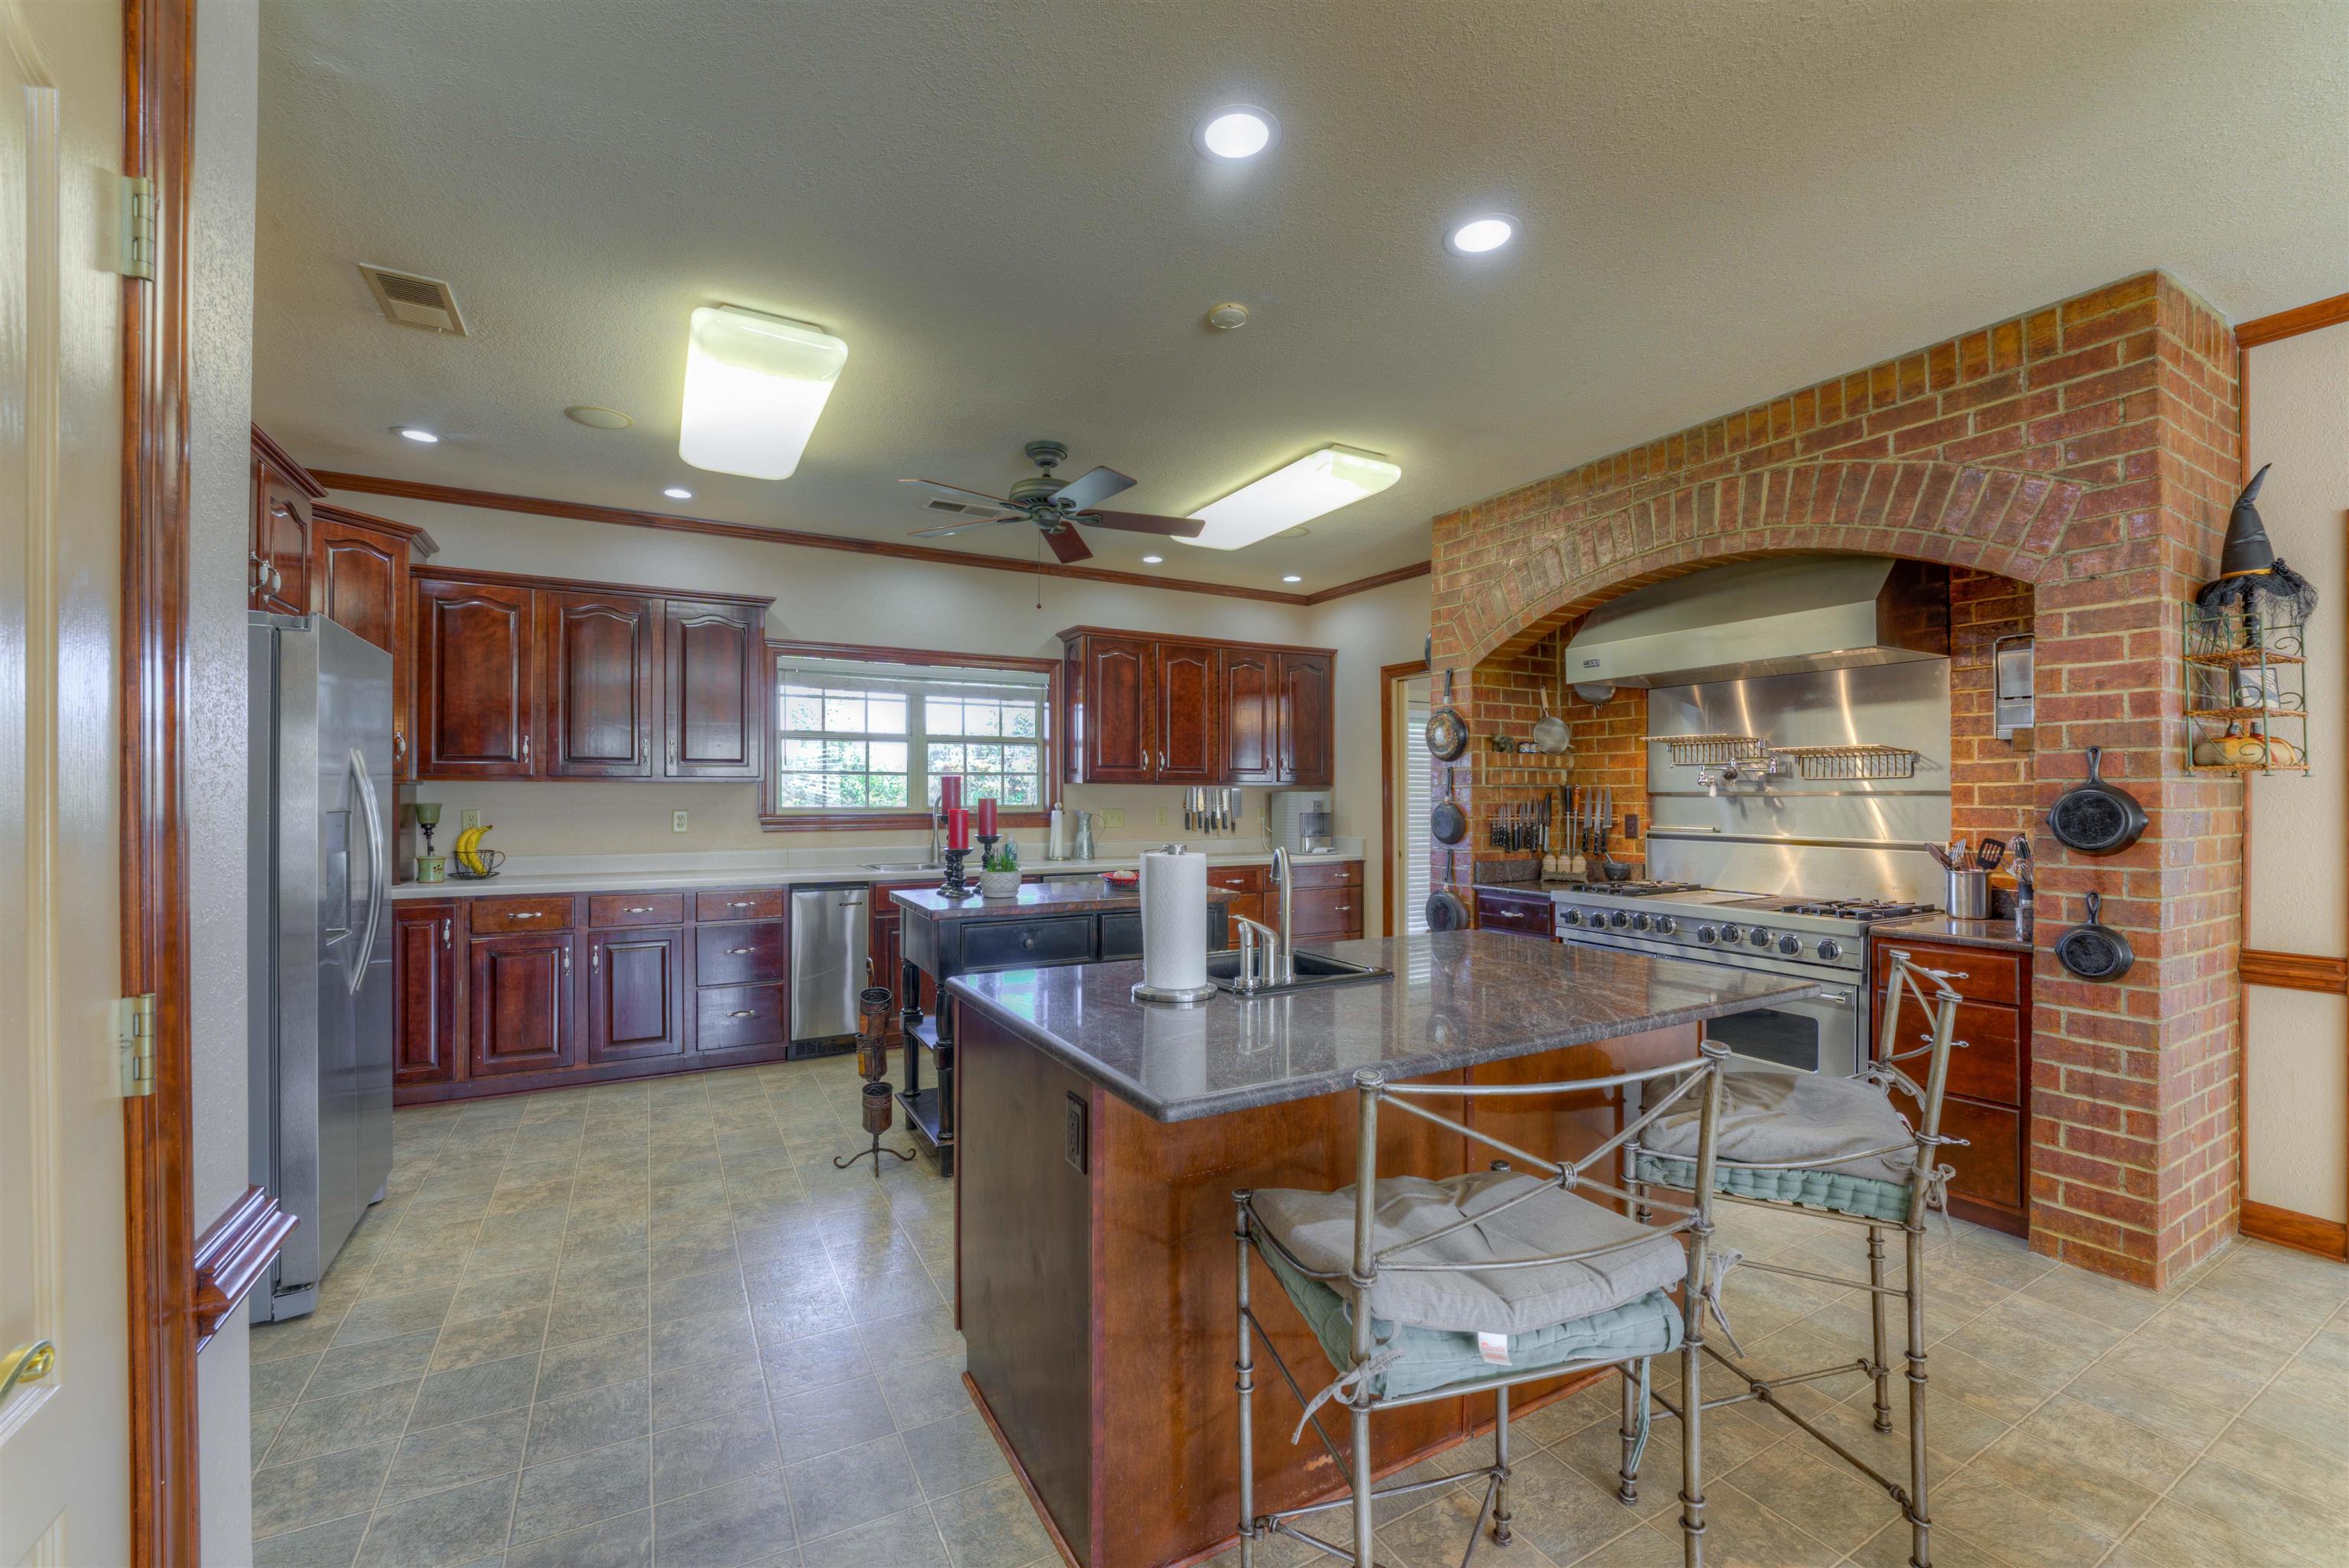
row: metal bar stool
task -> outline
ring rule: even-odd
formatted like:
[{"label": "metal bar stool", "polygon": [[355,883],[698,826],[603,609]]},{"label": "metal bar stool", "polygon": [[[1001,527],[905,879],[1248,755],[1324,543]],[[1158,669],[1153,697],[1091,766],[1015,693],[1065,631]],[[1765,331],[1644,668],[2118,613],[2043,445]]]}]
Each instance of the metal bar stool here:
[{"label": "metal bar stool", "polygon": [[[1509,1542],[1510,1389],[1522,1382],[1615,1367],[1645,1387],[1652,1357],[1682,1349],[1685,1388],[1700,1387],[1701,1292],[1691,1287],[1673,1304],[1672,1288],[1703,1277],[1712,1227],[1713,1136],[1725,1050],[1706,1042],[1697,1057],[1644,1071],[1573,1081],[1507,1086],[1393,1084],[1369,1069],[1355,1075],[1359,1104],[1356,1183],[1335,1192],[1271,1190],[1237,1191],[1240,1563],[1254,1568],[1257,1543],[1284,1535],[1360,1568],[1373,1568],[1374,1501],[1481,1477],[1485,1499],[1461,1563],[1467,1568],[1488,1526],[1496,1543]],[[1490,1464],[1428,1480],[1374,1486],[1370,1427],[1372,1411],[1491,1391],[1497,1413]],[[1599,1147],[1571,1162],[1552,1163],[1418,1102],[1620,1091],[1628,1109],[1652,1088],[1654,1101]],[[1254,1371],[1258,1340],[1303,1409],[1291,1443],[1310,1425],[1351,1484],[1345,1498],[1258,1515],[1254,1501]],[[1680,1217],[1658,1226],[1577,1194],[1595,1191],[1630,1206],[1642,1199],[1590,1175],[1677,1107],[1696,1127],[1692,1207],[1645,1200]],[[1488,1146],[1504,1157],[1487,1171],[1435,1181],[1376,1175],[1377,1132],[1382,1104]],[[1340,1376],[1310,1397],[1265,1330],[1249,1296],[1252,1248],[1304,1316]],[[1683,1424],[1683,1531],[1688,1568],[1702,1568],[1700,1404]],[[1352,1504],[1351,1548],[1311,1533],[1301,1522]],[[1342,1450],[1319,1418],[1324,1402],[1343,1403],[1351,1417],[1350,1443]]]},{"label": "metal bar stool", "polygon": [[[1923,1246],[1928,1210],[1946,1207],[1945,1185],[1953,1170],[1937,1162],[1940,1148],[1966,1141],[1940,1136],[1940,1127],[1958,997],[1942,975],[1896,950],[1875,1061],[1852,1079],[1825,1078],[1760,1066],[1724,1074],[1717,1127],[1701,1128],[1683,1111],[1654,1119],[1650,1136],[1623,1145],[1623,1181],[1636,1192],[1706,1184],[1701,1151],[1713,1148],[1711,1183],[1721,1199],[1865,1229],[1868,1279],[1854,1280],[1717,1252],[1711,1278],[1692,1275],[1719,1317],[1721,1277],[1733,1265],[1867,1291],[1871,1305],[1872,1346],[1868,1357],[1800,1372],[1766,1377],[1709,1344],[1702,1348],[1745,1386],[1744,1393],[1702,1401],[1694,1384],[1682,1388],[1681,1405],[1624,1385],[1626,1454],[1621,1496],[1635,1501],[1638,1466],[1628,1438],[1635,1422],[1649,1418],[1634,1406],[1651,1397],[1672,1417],[1752,1400],[1774,1409],[1884,1490],[1912,1526],[1911,1568],[1930,1568]],[[1893,1298],[1906,1305],[1909,1471],[1904,1482],[1884,1474],[1778,1398],[1777,1390],[1857,1372],[1873,1381],[1875,1429],[1892,1432],[1886,1306]],[[1905,1053],[1897,1048],[1900,1000],[1911,995],[1933,1020],[1925,1044]],[[1902,1232],[1906,1271],[1899,1287],[1885,1284],[1885,1229]],[[1914,1128],[1889,1101],[1893,1085],[1909,1093],[1920,1109]],[[1925,1085],[1920,1088],[1898,1064],[1927,1057]]]}]

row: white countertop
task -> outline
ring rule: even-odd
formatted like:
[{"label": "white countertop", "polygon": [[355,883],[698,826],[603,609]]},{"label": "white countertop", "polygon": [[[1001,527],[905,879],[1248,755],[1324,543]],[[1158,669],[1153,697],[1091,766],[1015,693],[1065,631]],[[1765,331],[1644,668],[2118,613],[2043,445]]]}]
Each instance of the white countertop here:
[{"label": "white countertop", "polygon": [[[861,851],[778,851],[667,856],[637,855],[512,857],[499,875],[488,880],[397,883],[389,892],[393,901],[435,900],[460,897],[708,889],[802,884],[920,882],[938,874],[935,870],[873,871],[853,856],[887,863],[919,859],[919,852],[874,848]],[[1085,874],[1137,867],[1142,851],[1164,841],[1112,846],[1109,854],[1091,860],[1032,861],[1021,867],[1029,875]],[[1273,856],[1264,849],[1196,843],[1186,847],[1206,854],[1211,865],[1268,865]],[[1361,860],[1361,841],[1340,839],[1333,851],[1299,860]],[[976,858],[966,862],[966,874],[976,881]]]}]

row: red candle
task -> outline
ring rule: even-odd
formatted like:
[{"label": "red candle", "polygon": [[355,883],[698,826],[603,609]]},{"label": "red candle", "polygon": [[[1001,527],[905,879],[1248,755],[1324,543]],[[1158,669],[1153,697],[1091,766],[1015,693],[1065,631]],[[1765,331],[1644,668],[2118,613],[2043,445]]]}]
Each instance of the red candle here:
[{"label": "red candle", "polygon": [[968,811],[957,806],[947,811],[947,848],[957,851],[968,851],[970,845],[970,823]]},{"label": "red candle", "polygon": [[962,808],[963,793],[963,779],[961,775],[948,774],[940,777],[939,810],[950,813]]},{"label": "red candle", "polygon": [[998,836],[997,824],[997,799],[992,797],[979,799],[977,804],[977,833],[982,840]]}]

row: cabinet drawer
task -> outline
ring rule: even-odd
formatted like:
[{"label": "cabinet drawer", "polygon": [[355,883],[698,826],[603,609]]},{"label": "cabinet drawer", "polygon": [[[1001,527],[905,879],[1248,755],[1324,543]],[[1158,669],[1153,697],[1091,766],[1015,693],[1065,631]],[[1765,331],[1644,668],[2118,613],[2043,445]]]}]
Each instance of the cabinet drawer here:
[{"label": "cabinet drawer", "polygon": [[1556,905],[1547,898],[1520,898],[1478,892],[1477,897],[1477,919],[1480,928],[1549,937],[1555,934]]},{"label": "cabinet drawer", "polygon": [[1081,917],[996,923],[968,923],[962,939],[963,968],[968,971],[1025,967],[1047,964],[1086,961],[1092,957],[1093,922]]},{"label": "cabinet drawer", "polygon": [[[1956,1013],[1955,1039],[1966,1044],[1951,1051],[1948,1092],[2015,1107],[2022,1103],[2020,1049],[2023,1028],[2018,1009],[1982,1003],[1961,1002]],[[1930,1037],[1930,1017],[1911,995],[1901,995],[1896,1048],[1903,1052],[1920,1048]],[[1921,1057],[1901,1065],[1910,1078],[1922,1084],[1930,1061]]]},{"label": "cabinet drawer", "polygon": [[1361,895],[1358,887],[1306,887],[1300,885],[1292,895],[1292,913],[1295,937],[1358,936],[1362,929]]},{"label": "cabinet drawer", "polygon": [[471,900],[470,930],[478,934],[569,930],[573,920],[573,899],[566,895],[549,897],[482,897]]},{"label": "cabinet drawer", "polygon": [[1880,944],[1875,957],[1879,975],[1889,975],[1892,951],[1907,951],[1920,965],[1946,973],[1951,988],[1968,1000],[2015,1006],[2023,993],[2023,957],[2018,954],[1971,947],[1900,941],[1895,932],[1873,939]]},{"label": "cabinet drawer", "polygon": [[676,925],[685,923],[683,893],[591,895],[588,903],[590,927],[606,928],[639,925]]},{"label": "cabinet drawer", "polygon": [[748,920],[774,920],[783,918],[786,896],[780,888],[699,892],[696,901],[696,919],[704,922]]},{"label": "cabinet drawer", "polygon": [[779,922],[712,924],[696,928],[696,981],[700,986],[751,985],[781,981],[785,971],[784,926]]},{"label": "cabinet drawer", "polygon": [[[1940,1155],[1955,1171],[1950,1185],[1951,1193],[2020,1212],[2025,1188],[2023,1116],[2020,1109],[1945,1096],[1940,1130],[1946,1136],[1969,1140],[1967,1145],[1944,1145]],[[1914,1123],[1920,1112],[1915,1100],[1896,1089],[1892,1096],[1894,1105]]]},{"label": "cabinet drawer", "polygon": [[1333,861],[1292,860],[1291,866],[1297,888],[1359,887],[1362,882],[1363,869],[1361,861]]},{"label": "cabinet drawer", "polygon": [[1208,886],[1244,894],[1262,892],[1266,884],[1266,868],[1252,866],[1212,868],[1207,872]]},{"label": "cabinet drawer", "polygon": [[706,1052],[783,1043],[789,1028],[785,989],[778,985],[758,986],[706,988],[698,992],[698,1027],[696,1049]]},{"label": "cabinet drawer", "polygon": [[[1138,959],[1143,955],[1143,921],[1140,913],[1117,911],[1101,915],[1100,962],[1112,962]],[[1208,951],[1221,951],[1236,944],[1236,934],[1229,929],[1225,905],[1212,903],[1207,913],[1206,936]]]}]

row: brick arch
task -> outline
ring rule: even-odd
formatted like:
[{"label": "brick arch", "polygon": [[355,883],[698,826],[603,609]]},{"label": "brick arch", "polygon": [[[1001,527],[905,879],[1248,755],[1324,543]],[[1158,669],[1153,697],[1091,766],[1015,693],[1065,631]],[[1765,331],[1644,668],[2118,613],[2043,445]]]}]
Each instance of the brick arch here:
[{"label": "brick arch", "polygon": [[2034,584],[2043,580],[2089,486],[2034,470],[1929,460],[1804,461],[1713,477],[1658,492],[1595,516],[1565,508],[1519,540],[1506,571],[1485,591],[1439,619],[1434,644],[1438,663],[1469,669],[1516,652],[1619,593],[1716,564],[1781,553],[1837,552],[1917,558],[1971,567]]}]

